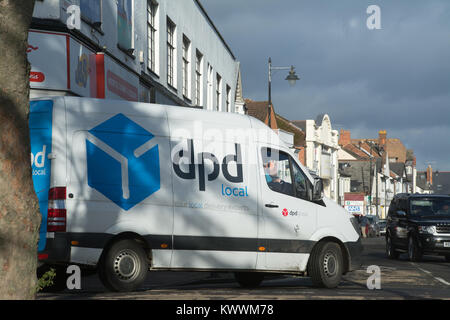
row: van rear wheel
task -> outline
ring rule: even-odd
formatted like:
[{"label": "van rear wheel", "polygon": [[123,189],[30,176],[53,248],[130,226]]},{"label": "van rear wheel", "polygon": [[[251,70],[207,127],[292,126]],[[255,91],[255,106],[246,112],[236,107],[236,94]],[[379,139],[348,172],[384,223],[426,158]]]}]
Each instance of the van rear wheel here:
[{"label": "van rear wheel", "polygon": [[317,287],[334,288],[338,286],[341,281],[344,266],[342,254],[339,244],[332,242],[323,242],[316,245],[313,250],[310,257],[308,267],[308,273],[311,278],[313,285]]},{"label": "van rear wheel", "polygon": [[105,254],[101,261],[98,270],[100,280],[107,289],[111,291],[117,291],[124,292],[136,290],[143,282],[146,278],[148,270],[148,266],[147,257],[144,249],[136,241],[129,239],[125,239],[117,242],[112,245]]}]

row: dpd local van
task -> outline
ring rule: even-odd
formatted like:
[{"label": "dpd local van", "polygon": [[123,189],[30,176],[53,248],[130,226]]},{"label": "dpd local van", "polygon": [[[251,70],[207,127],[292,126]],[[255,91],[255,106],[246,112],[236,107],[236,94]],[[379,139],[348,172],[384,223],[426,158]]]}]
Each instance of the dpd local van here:
[{"label": "dpd local van", "polygon": [[47,266],[62,266],[71,264],[96,267],[102,282],[109,290],[128,291],[138,288],[146,278],[148,270],[186,270],[235,272],[237,281],[243,286],[257,286],[269,272],[310,276],[315,286],[336,287],[345,273],[359,267],[362,248],[358,226],[352,216],[334,202],[322,196],[321,179],[315,179],[271,129],[257,119],[242,115],[144,103],[72,97],[56,97],[31,100],[30,107],[31,156],[34,186],[39,199],[42,216],[38,257]]}]

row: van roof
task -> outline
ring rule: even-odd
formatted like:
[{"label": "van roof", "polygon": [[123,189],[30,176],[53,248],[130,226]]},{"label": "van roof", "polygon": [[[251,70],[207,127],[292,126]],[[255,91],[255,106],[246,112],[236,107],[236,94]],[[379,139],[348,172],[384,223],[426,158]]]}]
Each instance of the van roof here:
[{"label": "van roof", "polygon": [[236,136],[241,134],[241,139],[250,134],[254,134],[254,140],[262,143],[266,143],[274,145],[285,145],[275,132],[262,122],[250,116],[233,113],[213,111],[201,109],[188,108],[179,106],[157,104],[122,100],[102,99],[68,96],[58,96],[56,97],[44,97],[31,100],[52,100],[56,101],[60,99],[64,100],[66,108],[79,110],[95,108],[94,104],[100,104],[105,106],[105,109],[117,112],[123,108],[125,114],[139,113],[144,112],[157,117],[168,117],[171,121],[186,122],[186,129],[198,130],[199,128],[187,125],[188,123],[195,124],[200,124],[202,130],[211,129],[233,131]]}]

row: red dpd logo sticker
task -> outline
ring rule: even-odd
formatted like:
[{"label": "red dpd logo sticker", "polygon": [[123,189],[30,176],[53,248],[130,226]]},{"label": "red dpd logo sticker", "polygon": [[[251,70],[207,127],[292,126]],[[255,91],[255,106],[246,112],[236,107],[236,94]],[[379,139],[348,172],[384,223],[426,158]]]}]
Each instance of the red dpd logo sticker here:
[{"label": "red dpd logo sticker", "polygon": [[283,216],[288,216],[288,214],[289,214],[287,209],[285,207],[282,212]]}]

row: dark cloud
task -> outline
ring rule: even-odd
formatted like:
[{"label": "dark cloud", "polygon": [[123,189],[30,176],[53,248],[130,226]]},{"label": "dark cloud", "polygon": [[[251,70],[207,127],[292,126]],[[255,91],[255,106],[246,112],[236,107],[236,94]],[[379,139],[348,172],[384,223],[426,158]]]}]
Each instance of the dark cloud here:
[{"label": "dark cloud", "polygon": [[[284,0],[202,0],[203,5],[241,64],[245,97],[260,100],[267,100],[267,60],[270,55],[275,66],[285,66],[294,65],[301,79],[294,88],[290,88],[284,80],[286,73],[282,70],[274,74],[272,90],[273,101],[278,112],[290,119],[315,119],[316,115],[324,112],[330,115],[334,127],[350,129],[354,137],[376,137],[379,129],[386,129],[390,137],[400,138],[408,148],[414,149],[420,170],[430,161],[438,170],[450,170],[450,2],[446,0],[418,1],[408,0],[380,0],[374,1],[356,0],[318,0],[314,1]],[[380,5],[381,11],[381,30],[370,30],[366,27],[367,7],[372,4]]]}]

